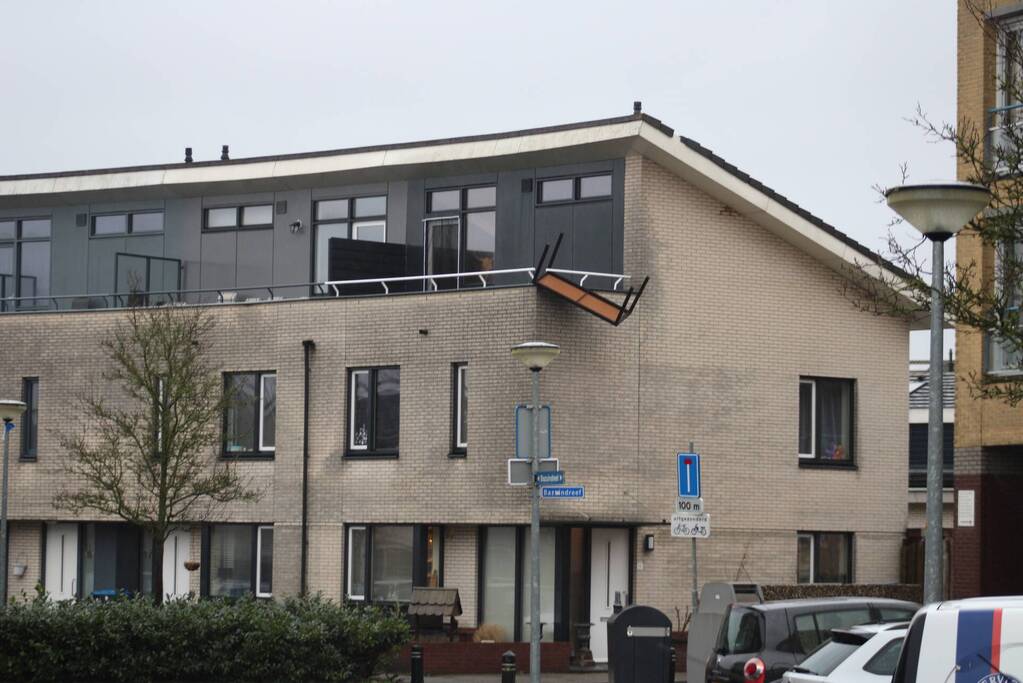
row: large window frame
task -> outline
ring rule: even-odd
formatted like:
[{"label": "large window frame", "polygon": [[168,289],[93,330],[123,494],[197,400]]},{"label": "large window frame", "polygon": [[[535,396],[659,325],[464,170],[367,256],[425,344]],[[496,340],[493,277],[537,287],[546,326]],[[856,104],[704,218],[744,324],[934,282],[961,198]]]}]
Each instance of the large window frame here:
[{"label": "large window frame", "polygon": [[[241,528],[248,529],[251,535],[249,542],[250,546],[249,561],[251,568],[247,593],[258,598],[272,598],[273,542],[272,540],[274,525],[267,523],[212,523],[202,526],[200,593],[203,597],[218,597],[230,599],[232,596],[220,595],[212,595],[212,548],[216,530],[230,528],[234,529]],[[269,546],[269,565],[271,573],[269,579],[270,591],[261,591],[261,581],[265,578],[262,573],[263,553]],[[270,543],[265,543],[263,536],[268,530],[270,534]]]},{"label": "large window frame", "polygon": [[[228,448],[230,435],[229,426],[229,414],[231,410],[242,410],[233,403],[225,408],[222,423],[222,458],[274,458],[276,448],[276,436],[277,374],[275,370],[262,371],[224,372],[223,377],[225,395],[229,390],[233,379],[252,376],[255,389],[255,395],[252,401],[253,448],[249,450],[232,450]],[[265,443],[268,397],[267,385],[269,380],[273,382],[272,399],[274,443]]]},{"label": "large window frame", "polygon": [[[351,601],[366,603],[381,603],[394,604],[391,600],[374,595],[374,534],[382,529],[409,528],[412,536],[412,573],[410,580],[412,588],[424,586],[444,587],[444,545],[445,527],[440,525],[414,524],[376,524],[354,523],[345,525],[344,541],[344,598]],[[354,545],[353,538],[357,534],[362,535],[361,558],[351,551]],[[362,592],[353,592],[353,585],[361,576]]]},{"label": "large window frame", "polygon": [[[383,240],[371,239],[367,241],[387,243],[387,193],[342,197],[326,197],[314,200],[312,208],[313,227],[312,253],[310,266],[312,283],[329,281],[329,254],[320,254],[320,234],[322,230],[344,225],[344,238],[357,240],[362,239],[359,235],[361,228],[383,228]],[[345,204],[344,216],[337,215],[324,218],[319,217],[319,206],[337,202]],[[358,205],[360,201],[383,199],[383,213],[373,213],[359,214]],[[327,272],[323,273],[318,272],[321,256]],[[326,292],[313,292],[321,294]]]},{"label": "large window frame", "polygon": [[[349,368],[347,372],[346,440],[345,457],[360,457],[379,458],[398,457],[400,446],[400,417],[401,407],[400,366],[395,365]],[[394,447],[381,447],[377,444],[378,432],[379,372],[387,370],[397,371],[398,393],[398,407],[395,426],[396,442]],[[356,444],[356,398],[357,384],[356,377],[360,375],[367,375],[370,392],[369,401],[369,413],[367,419],[367,440],[365,444]]]},{"label": "large window frame", "polygon": [[[273,525],[259,525],[256,530],[256,554],[254,588],[255,596],[259,598],[271,598],[273,594],[272,581],[273,549],[273,541],[274,529]],[[263,577],[264,552],[269,545],[270,577]],[[268,590],[263,590],[263,578],[267,578]],[[267,542],[266,536],[269,536],[269,542]]]},{"label": "large window frame", "polygon": [[[545,206],[593,201],[606,201],[612,198],[614,193],[614,177],[611,171],[596,172],[578,175],[545,177],[537,179],[538,189],[536,193],[536,204]],[[553,199],[544,199],[545,185],[566,182],[571,182],[571,197],[565,197]],[[584,187],[586,181],[607,178],[608,186],[607,192],[598,194],[588,192]]]},{"label": "large window frame", "polygon": [[22,381],[22,400],[27,405],[22,417],[22,431],[20,460],[36,461],[38,453],[38,417],[39,377],[25,377]]},{"label": "large window frame", "polygon": [[[214,205],[203,208],[203,231],[210,232],[263,229],[272,229],[274,225],[274,202],[261,201],[241,204]],[[226,210],[234,210],[235,214],[234,224],[210,226],[210,213],[216,211],[223,211]],[[268,209],[270,213],[270,222],[247,223],[245,216],[246,212],[255,208]]]},{"label": "large window frame", "polygon": [[[52,251],[50,247],[52,236],[52,216],[30,216],[24,217],[0,218],[0,225],[12,223],[13,229],[8,235],[0,229],[0,250],[10,249],[11,273],[0,273],[0,311],[16,308],[21,309],[47,308],[52,276]],[[23,266],[24,258],[23,253],[26,247],[32,247],[45,243],[47,260],[45,290],[41,294],[38,285],[28,295],[23,289],[24,270]],[[25,224],[30,224],[45,221],[48,225],[45,235],[26,235]],[[9,299],[15,299],[17,304],[9,303]]]},{"label": "large window frame", "polygon": [[[163,209],[152,209],[148,210],[93,213],[90,220],[90,238],[104,239],[110,237],[122,237],[126,235],[154,235],[163,234],[165,229],[165,213]],[[97,219],[102,219],[109,217],[124,217],[124,231],[97,233]],[[158,214],[161,218],[159,230],[147,230],[135,231],[135,217],[142,215],[153,215]]]},{"label": "large window frame", "polygon": [[[855,379],[811,376],[801,376],[798,383],[799,391],[797,402],[797,451],[799,465],[809,467],[827,467],[851,469],[856,467],[855,451],[856,435],[856,406],[857,398],[856,383]],[[822,441],[824,431],[821,424],[823,411],[821,404],[824,395],[823,388],[848,391],[848,411],[842,418],[848,422],[848,444],[839,444],[844,450],[844,457],[827,456]],[[807,386],[811,387],[810,452],[804,452],[803,413],[802,391]]]},{"label": "large window frame", "polygon": [[[995,268],[994,285],[1005,298],[1006,304],[1006,312],[1020,316],[1021,333],[1023,333],[1023,285],[1008,282],[1011,272],[1019,273],[1023,268],[1023,242],[1009,241],[1000,245],[994,250]],[[1013,377],[1023,374],[1023,349],[1010,350],[1003,341],[991,335],[987,335],[984,362],[984,373],[992,378]],[[1013,266],[1007,274],[1005,264],[1006,260],[1012,260]],[[1011,291],[1004,291],[1011,286]],[[1020,117],[1023,119],[1023,109]]]},{"label": "large window frame", "polygon": [[[798,531],[797,536],[796,571],[798,584],[817,584],[821,583],[840,584],[850,584],[855,582],[854,570],[855,566],[855,551],[854,534],[850,532],[822,531]],[[826,535],[831,540],[838,539],[845,544],[846,566],[840,570],[844,572],[844,580],[831,581],[821,579],[821,541]],[[800,566],[800,558],[801,546],[809,542],[809,570],[807,580],[801,575]]]},{"label": "large window frame", "polygon": [[[423,221],[423,274],[428,275],[442,275],[448,272],[431,272],[431,227],[442,222],[451,221],[455,222],[457,250],[455,272],[487,272],[496,269],[497,206],[497,187],[495,183],[486,183],[468,186],[430,188],[426,190],[426,216]],[[490,267],[477,270],[467,270],[467,261],[469,257],[470,230],[473,217],[484,214],[493,214],[493,231],[492,260]],[[474,288],[484,286],[477,276],[466,278],[445,278],[434,281],[437,289]],[[447,205],[434,208],[434,198],[451,193],[457,193],[457,206]],[[492,203],[478,200],[479,193],[490,193],[494,194]],[[423,288],[433,288],[433,284],[426,282]]]}]

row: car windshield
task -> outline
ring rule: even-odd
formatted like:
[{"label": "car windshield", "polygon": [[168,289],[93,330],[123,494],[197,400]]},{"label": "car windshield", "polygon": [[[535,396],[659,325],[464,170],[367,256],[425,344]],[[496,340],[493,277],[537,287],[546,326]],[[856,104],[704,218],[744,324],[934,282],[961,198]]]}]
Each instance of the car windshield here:
[{"label": "car windshield", "polygon": [[729,611],[721,630],[718,643],[718,651],[722,654],[747,654],[759,652],[762,648],[763,639],[761,631],[762,627],[762,620],[760,614],[753,610],[748,608],[732,606]]},{"label": "car windshield", "polygon": [[808,673],[824,676],[828,675],[855,651],[860,645],[828,640],[807,657],[798,667]]}]

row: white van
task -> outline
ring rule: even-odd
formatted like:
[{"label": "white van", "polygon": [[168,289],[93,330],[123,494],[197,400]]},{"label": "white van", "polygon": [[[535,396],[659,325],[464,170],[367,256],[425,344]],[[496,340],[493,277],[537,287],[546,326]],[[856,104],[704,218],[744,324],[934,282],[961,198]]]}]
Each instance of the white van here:
[{"label": "white van", "polygon": [[921,609],[912,620],[892,683],[1023,683],[1023,596],[968,599],[931,604]]}]

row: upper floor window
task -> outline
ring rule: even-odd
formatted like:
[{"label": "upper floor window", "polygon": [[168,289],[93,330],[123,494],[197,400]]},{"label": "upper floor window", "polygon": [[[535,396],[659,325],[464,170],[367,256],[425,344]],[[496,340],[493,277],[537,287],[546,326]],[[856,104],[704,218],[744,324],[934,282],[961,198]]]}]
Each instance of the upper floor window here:
[{"label": "upper floor window", "polygon": [[[424,239],[426,246],[424,272],[428,275],[487,272],[494,269],[496,237],[496,185],[474,187],[432,190],[427,193],[427,217],[424,222]],[[462,278],[440,278],[433,281],[437,289],[447,289],[482,286],[483,282],[477,276]]]},{"label": "upper floor window", "polygon": [[164,228],[164,213],[160,211],[147,211],[145,212],[120,213],[92,215],[91,235],[98,236],[133,234],[145,234],[162,232]]},{"label": "upper floor window", "polygon": [[230,401],[224,416],[224,455],[235,456],[245,456],[272,455],[275,449],[276,415],[276,374],[272,372],[225,373],[225,392]]},{"label": "upper floor window", "polygon": [[24,219],[0,219],[0,311],[15,307],[30,309],[36,307],[45,307],[50,293],[50,250],[51,220],[47,218],[28,218]]},{"label": "upper floor window", "polygon": [[799,436],[798,451],[801,462],[814,461],[824,464],[853,464],[852,442],[854,430],[853,417],[854,380],[814,378],[801,378],[799,384]]},{"label": "upper floor window", "polygon": [[397,455],[399,443],[400,393],[400,370],[396,367],[352,369],[349,374],[349,425],[348,448],[351,454],[386,455]]},{"label": "upper floor window", "polygon": [[468,445],[468,407],[467,403],[468,395],[468,367],[466,363],[455,364],[453,371],[453,413],[454,417],[453,432],[453,448],[455,453],[464,454]]},{"label": "upper floor window", "polygon": [[539,203],[545,203],[566,202],[610,197],[612,193],[612,174],[600,174],[570,178],[562,178],[542,180],[539,183]]},{"label": "upper floor window", "polygon": [[[1002,299],[1005,303],[1006,312],[1017,316],[1023,334],[1023,284],[1019,283],[1023,275],[1023,242],[1004,244],[995,251],[995,281]],[[1015,345],[1012,340],[988,336],[988,343],[986,363],[986,370],[989,374],[1000,375],[1023,373],[1023,349]]]},{"label": "upper floor window", "polygon": [[37,458],[38,423],[39,378],[24,378],[23,383],[22,400],[26,405],[26,409],[22,416],[21,457],[25,459],[33,459]]},{"label": "upper floor window", "polygon": [[316,282],[325,282],[336,278],[332,277],[330,245],[332,239],[350,239],[377,242],[386,242],[387,234],[386,214],[387,208],[387,199],[384,195],[316,201],[314,207],[314,227],[315,233],[314,274]]},{"label": "upper floor window", "polygon": [[852,550],[853,534],[844,532],[799,532],[797,542],[797,583],[851,583],[853,579],[853,555]]},{"label": "upper floor window", "polygon": [[257,205],[234,206],[209,208],[205,210],[204,228],[210,230],[248,228],[271,228],[273,224],[273,204],[255,204]]}]

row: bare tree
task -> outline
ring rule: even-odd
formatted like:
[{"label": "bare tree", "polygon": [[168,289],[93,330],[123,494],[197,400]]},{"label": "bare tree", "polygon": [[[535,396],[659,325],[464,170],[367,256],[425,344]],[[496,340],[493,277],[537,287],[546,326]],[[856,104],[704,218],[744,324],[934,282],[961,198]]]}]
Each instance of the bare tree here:
[{"label": "bare tree", "polygon": [[[986,46],[994,46],[997,51],[996,89],[1000,93],[998,106],[986,113],[987,120],[979,121],[964,118],[956,123],[934,123],[920,107],[908,121],[930,141],[953,146],[962,179],[988,188],[993,197],[988,210],[973,220],[962,233],[968,239],[978,239],[984,251],[996,255],[992,264],[964,258],[961,249],[957,255],[957,264],[928,264],[919,250],[924,238],[909,243],[900,231],[900,218],[889,223],[886,257],[903,271],[878,275],[877,263],[863,262],[851,270],[849,280],[843,285],[846,295],[858,308],[880,315],[911,317],[930,309],[930,268],[942,268],[945,282],[945,315],[957,328],[971,330],[983,335],[988,348],[1001,355],[1008,370],[1023,370],[1023,331],[1020,314],[1023,291],[1023,49],[1021,33],[991,19],[989,6],[980,0],[962,0],[961,10],[969,13],[980,26]],[[971,371],[965,379],[973,397],[1000,400],[1014,406],[1023,402],[1023,375],[1008,373],[995,378],[982,372]],[[903,182],[909,177],[905,164],[900,168]]]},{"label": "bare tree", "polygon": [[87,510],[117,517],[151,534],[153,595],[158,603],[163,599],[163,543],[178,524],[208,520],[219,506],[234,501],[254,501],[260,496],[236,475],[229,462],[219,460],[221,416],[233,398],[225,393],[219,374],[207,361],[214,321],[203,309],[165,306],[129,309],[124,320],[100,342],[109,363],[102,377],[123,392],[123,401],[99,394],[80,396],[83,418],[77,431],[61,434],[61,445],[69,452],[64,466],[70,480],[81,484],[56,493],[54,505],[77,514]]}]

